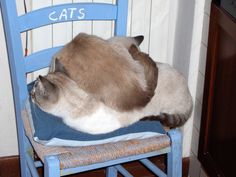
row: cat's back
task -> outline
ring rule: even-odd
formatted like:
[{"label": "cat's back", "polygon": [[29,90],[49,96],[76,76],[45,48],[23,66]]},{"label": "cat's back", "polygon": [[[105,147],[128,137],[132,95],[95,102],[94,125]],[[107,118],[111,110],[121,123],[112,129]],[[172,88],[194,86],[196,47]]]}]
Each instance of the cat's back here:
[{"label": "cat's back", "polygon": [[158,78],[156,91],[155,95],[153,99],[153,102],[157,101],[162,108],[162,112],[176,113],[185,111],[187,112],[191,110],[192,108],[192,99],[188,86],[188,84],[184,76],[173,67],[168,64],[160,63],[156,63],[158,68]]},{"label": "cat's back", "polygon": [[146,83],[143,66],[137,61],[133,60],[127,49],[123,46],[117,43],[111,43],[93,35],[81,33],[76,37],[53,57],[56,58],[60,61],[69,77],[73,80],[84,90],[113,108],[121,110],[129,110],[135,107],[143,107],[150,99],[149,95],[146,92]]},{"label": "cat's back", "polygon": [[156,63],[158,70],[158,77],[159,75],[158,81],[158,85],[161,86],[165,87],[169,87],[169,91],[172,90],[173,90],[179,86],[181,88],[187,88],[187,82],[184,76],[177,70],[173,67],[169,65],[170,64],[156,62]]}]

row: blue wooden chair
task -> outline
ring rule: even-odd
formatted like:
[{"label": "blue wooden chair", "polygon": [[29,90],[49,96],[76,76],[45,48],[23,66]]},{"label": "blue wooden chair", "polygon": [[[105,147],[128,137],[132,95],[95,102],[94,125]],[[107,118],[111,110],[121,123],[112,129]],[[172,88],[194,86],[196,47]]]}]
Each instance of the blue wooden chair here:
[{"label": "blue wooden chair", "polygon": [[[28,96],[26,78],[26,74],[49,66],[50,60],[54,53],[62,47],[56,47],[47,49],[30,55],[26,57],[23,54],[21,38],[20,34],[26,31],[43,26],[67,21],[88,20],[115,20],[115,35],[121,36],[126,34],[126,25],[128,4],[127,0],[117,0],[116,5],[100,3],[77,3],[58,5],[44,8],[37,10],[18,16],[16,6],[15,0],[0,0],[7,46],[7,47],[12,83],[19,144],[19,148],[21,169],[21,177],[38,176],[37,168],[44,166],[44,171],[45,177],[55,177],[97,169],[106,167],[106,176],[113,177],[120,173],[124,176],[133,176],[120,165],[123,163],[138,160],[155,174],[162,177],[166,176],[171,177],[182,177],[182,159],[182,148],[181,133],[177,130],[171,130],[160,138],[149,138],[141,140],[136,140],[143,145],[139,147],[137,144],[126,142],[119,142],[115,145],[125,153],[119,153],[114,158],[113,154],[104,158],[102,157],[99,161],[93,160],[89,163],[83,163],[83,158],[92,159],[96,154],[91,155],[91,149],[81,148],[80,147],[71,149],[69,147],[66,152],[72,155],[71,159],[73,163],[70,163],[70,157],[63,158],[65,151],[56,155],[54,149],[48,150],[53,147],[47,147],[34,142],[23,122],[26,101]],[[147,159],[161,154],[167,154],[167,175]],[[73,14],[66,18],[57,18],[54,14],[62,12],[63,9],[71,9],[75,9]],[[112,145],[105,144],[100,146],[100,155]],[[37,153],[41,160],[36,161],[32,156],[33,150]],[[79,156],[77,151],[83,151],[84,157]]]}]

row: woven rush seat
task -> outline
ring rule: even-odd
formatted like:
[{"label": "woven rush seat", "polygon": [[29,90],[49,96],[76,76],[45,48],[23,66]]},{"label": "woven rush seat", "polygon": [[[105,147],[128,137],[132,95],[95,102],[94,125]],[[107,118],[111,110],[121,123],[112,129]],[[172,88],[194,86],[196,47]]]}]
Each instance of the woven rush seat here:
[{"label": "woven rush seat", "polygon": [[25,128],[26,134],[30,140],[39,158],[44,162],[44,157],[50,155],[56,155],[60,161],[60,168],[63,169],[70,168],[78,166],[81,166],[103,162],[133,155],[141,154],[160,150],[164,150],[170,146],[170,138],[165,134],[160,136],[142,139],[136,139],[125,141],[123,141],[98,145],[79,147],[61,147],[45,146],[34,141],[33,138],[27,111],[23,111],[22,116]]}]

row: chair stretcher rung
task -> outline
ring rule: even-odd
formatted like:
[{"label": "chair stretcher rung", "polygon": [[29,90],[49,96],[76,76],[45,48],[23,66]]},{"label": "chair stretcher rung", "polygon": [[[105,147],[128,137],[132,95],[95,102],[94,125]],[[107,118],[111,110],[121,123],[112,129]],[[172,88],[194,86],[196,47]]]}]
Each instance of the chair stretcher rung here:
[{"label": "chair stretcher rung", "polygon": [[156,175],[158,175],[160,177],[167,177],[167,175],[155,165],[150,161],[149,160],[145,158],[146,159],[141,159],[140,162],[144,165]]},{"label": "chair stretcher rung", "polygon": [[112,166],[118,164],[120,164],[137,160],[144,158],[146,158],[156,156],[158,155],[167,153],[170,149],[171,148],[167,147],[160,151],[150,152],[144,154],[140,154],[127,157],[125,157],[117,159],[104,162],[102,162],[94,164],[83,166],[73,168],[69,168],[61,170],[61,174],[62,176],[75,173],[82,172],[94,169],[102,168],[108,166]]},{"label": "chair stretcher rung", "polygon": [[120,165],[116,165],[115,168],[125,177],[133,177],[133,175],[132,175],[124,168]]}]

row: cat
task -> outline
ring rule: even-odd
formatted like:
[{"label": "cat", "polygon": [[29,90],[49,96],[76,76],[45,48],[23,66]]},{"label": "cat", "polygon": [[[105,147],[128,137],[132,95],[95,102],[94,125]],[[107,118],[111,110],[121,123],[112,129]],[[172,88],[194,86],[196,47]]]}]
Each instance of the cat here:
[{"label": "cat", "polygon": [[[164,125],[170,128],[173,128],[178,126],[182,126],[190,116],[190,115],[192,111],[192,99],[188,89],[185,91],[187,98],[185,99],[189,99],[189,107],[186,108],[190,111],[188,111],[180,113],[171,114],[163,112],[160,113],[160,115],[155,115],[145,117],[141,119],[142,121],[149,120],[158,120]],[[153,78],[154,74],[152,74],[153,70],[149,70],[150,66],[148,65],[157,65],[157,66],[161,65],[161,63],[156,63],[151,59],[149,55],[139,50],[136,45],[132,44],[131,45],[129,49],[129,52],[133,58],[140,61],[141,62],[143,62],[144,70],[147,70],[146,74],[148,79],[150,79],[146,82],[150,85],[149,88],[155,88],[151,84],[157,85],[157,81],[153,82],[155,78]],[[181,80],[181,78],[182,76],[176,71],[172,68],[173,69],[172,72],[175,73],[176,77],[178,74],[179,76],[175,78],[178,78]],[[158,73],[158,66],[156,72],[157,71]],[[168,69],[171,70],[171,68]],[[184,82],[183,79],[182,82]]]},{"label": "cat", "polygon": [[[160,63],[155,63],[158,69],[157,87],[155,89],[155,93],[151,100],[147,104],[146,106],[127,111],[118,111],[106,105],[101,101],[97,100],[93,95],[83,90],[77,83],[67,76],[66,71],[64,67],[59,60],[55,60],[54,72],[50,73],[46,77],[39,76],[31,92],[32,101],[40,108],[44,111],[62,118],[63,122],[74,129],[91,134],[98,134],[107,133],[116,130],[116,129],[130,125],[142,119],[142,118],[152,116],[166,126],[172,127],[182,126],[191,115],[193,103],[185,78],[176,70],[168,64]],[[132,45],[128,50],[133,57],[138,60],[143,61],[151,59],[148,55],[142,52],[136,47],[136,46]]]},{"label": "cat", "polygon": [[[97,36],[80,33],[60,51],[54,56],[51,67],[50,72],[53,72],[55,68],[55,60],[58,59],[63,66],[66,74],[80,86],[80,88],[93,95],[97,100],[101,101],[106,105],[118,111],[129,111],[138,108],[144,107],[150,101],[154,94],[154,91],[156,87],[155,80],[157,80],[158,74],[156,65],[151,65],[143,66],[144,63],[133,59],[128,50],[131,44],[138,46],[143,40],[143,36],[129,37],[115,37],[105,40]],[[147,84],[150,73],[153,74],[152,79],[154,78],[153,84]],[[149,70],[154,72],[146,72]]]}]

